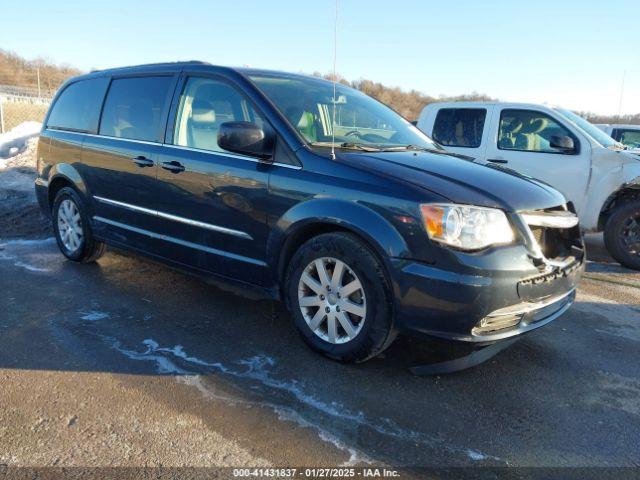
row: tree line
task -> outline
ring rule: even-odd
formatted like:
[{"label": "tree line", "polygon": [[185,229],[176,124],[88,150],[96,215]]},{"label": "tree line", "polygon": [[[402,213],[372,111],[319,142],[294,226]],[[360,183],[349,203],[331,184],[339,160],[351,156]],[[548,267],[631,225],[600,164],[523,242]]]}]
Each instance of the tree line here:
[{"label": "tree line", "polygon": [[34,60],[28,60],[12,52],[0,49],[0,85],[14,86],[28,89],[36,91],[38,88],[38,76],[40,81],[40,88],[43,95],[50,95],[54,93],[65,80],[72,76],[80,74],[80,70],[64,64],[60,65],[43,58],[39,58]]},{"label": "tree line", "polygon": [[[40,87],[43,94],[52,93],[69,77],[83,73],[78,69],[65,64],[58,64],[42,58],[32,60],[28,60],[12,52],[0,49],[0,85],[16,86],[36,90],[38,86],[38,72],[40,79]],[[362,79],[350,81],[338,75],[338,81],[344,84],[360,90],[387,105],[409,120],[417,120],[419,114],[426,104],[441,101],[489,101],[497,99],[475,91],[468,94],[450,97],[442,96],[436,98],[425,94],[414,89],[407,91],[397,87],[390,87],[368,79]],[[603,116],[588,112],[579,112],[579,114],[594,123],[621,123],[640,124],[640,114],[617,116]],[[315,72],[314,75],[331,80],[333,75]]]}]

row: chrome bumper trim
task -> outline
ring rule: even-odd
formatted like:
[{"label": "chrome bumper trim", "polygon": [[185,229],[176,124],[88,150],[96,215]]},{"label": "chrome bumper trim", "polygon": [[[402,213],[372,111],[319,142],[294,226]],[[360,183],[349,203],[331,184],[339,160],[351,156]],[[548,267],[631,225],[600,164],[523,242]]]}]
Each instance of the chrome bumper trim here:
[{"label": "chrome bumper trim", "polygon": [[558,212],[521,213],[522,218],[528,225],[542,227],[551,228],[566,229],[575,227],[579,222],[578,216],[568,211],[560,211]]}]

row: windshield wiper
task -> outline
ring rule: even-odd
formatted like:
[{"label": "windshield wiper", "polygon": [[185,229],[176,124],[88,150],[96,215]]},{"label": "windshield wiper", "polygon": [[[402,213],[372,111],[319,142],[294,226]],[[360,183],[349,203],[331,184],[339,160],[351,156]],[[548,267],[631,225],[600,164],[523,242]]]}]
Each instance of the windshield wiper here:
[{"label": "windshield wiper", "polygon": [[382,151],[382,149],[378,147],[355,143],[349,142],[338,143],[326,142],[312,142],[309,144],[313,146],[326,147],[332,147],[346,149],[357,150],[371,152],[375,152]]},{"label": "windshield wiper", "polygon": [[409,145],[404,145],[389,147],[385,147],[383,151],[401,151],[408,150],[421,151],[440,154],[447,154],[447,151],[433,148],[417,146],[418,145],[408,144]]}]

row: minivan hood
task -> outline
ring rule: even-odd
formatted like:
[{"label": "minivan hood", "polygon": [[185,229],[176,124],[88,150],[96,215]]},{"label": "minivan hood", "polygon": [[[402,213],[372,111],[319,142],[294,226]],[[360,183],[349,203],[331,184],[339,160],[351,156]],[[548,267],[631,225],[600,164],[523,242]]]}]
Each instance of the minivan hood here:
[{"label": "minivan hood", "polygon": [[550,208],[566,203],[564,196],[554,188],[544,183],[500,167],[483,165],[450,155],[418,151],[384,152],[367,153],[342,151],[336,159],[352,166],[368,170],[409,183],[447,198],[451,202],[499,208],[509,211],[518,211]]}]

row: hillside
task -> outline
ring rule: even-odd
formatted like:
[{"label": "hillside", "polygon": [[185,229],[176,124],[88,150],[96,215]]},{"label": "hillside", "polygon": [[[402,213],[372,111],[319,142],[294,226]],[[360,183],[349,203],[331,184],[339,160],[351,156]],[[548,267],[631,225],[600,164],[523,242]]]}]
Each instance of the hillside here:
[{"label": "hillside", "polygon": [[[13,86],[31,89],[37,92],[38,84],[38,68],[40,76],[40,87],[43,96],[50,96],[67,78],[81,73],[80,69],[64,64],[56,64],[43,59],[28,60],[12,52],[0,48],[0,86]],[[384,103],[392,108],[409,120],[416,120],[420,112],[425,105],[438,101],[474,101],[497,100],[486,95],[474,91],[468,94],[451,97],[434,97],[415,90],[406,91],[398,87],[390,87],[368,79],[361,79],[352,81],[339,77],[340,82],[360,90]],[[579,112],[580,115],[595,123],[619,123],[640,124],[640,114],[626,115],[620,117],[599,115],[589,112]],[[321,74],[315,71],[314,75],[329,79],[333,78],[331,74]]]},{"label": "hillside", "polygon": [[82,73],[78,69],[64,64],[58,65],[44,59],[28,60],[12,52],[0,49],[0,85],[13,86],[30,89],[37,91],[38,87],[38,69],[40,78],[40,87],[43,95],[47,95],[53,93],[67,78]]}]

